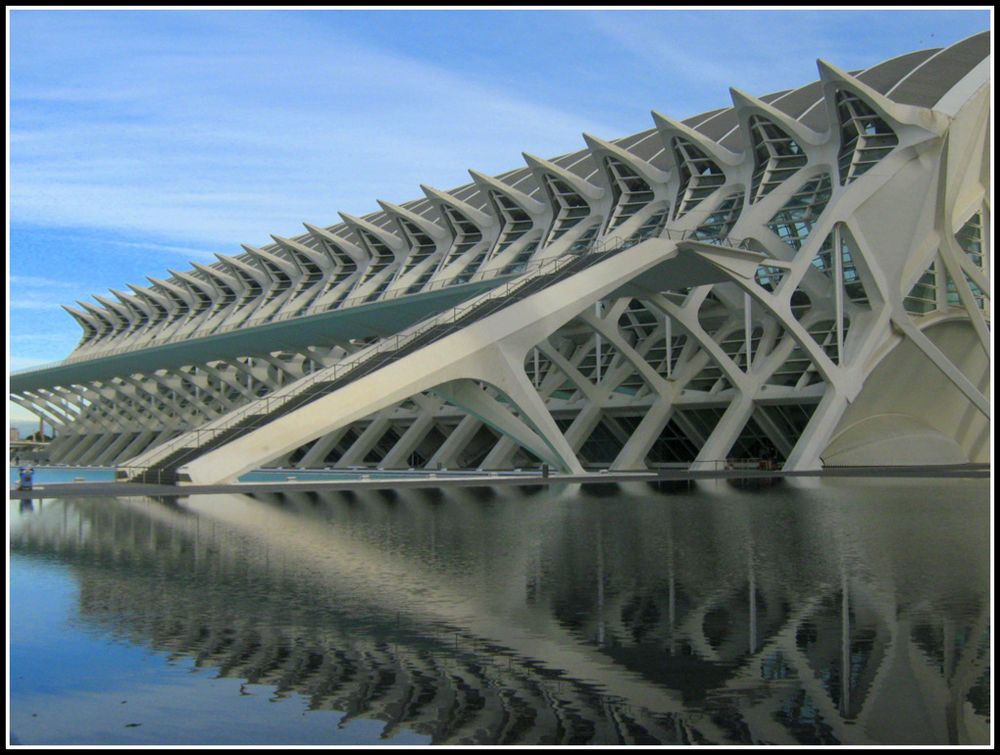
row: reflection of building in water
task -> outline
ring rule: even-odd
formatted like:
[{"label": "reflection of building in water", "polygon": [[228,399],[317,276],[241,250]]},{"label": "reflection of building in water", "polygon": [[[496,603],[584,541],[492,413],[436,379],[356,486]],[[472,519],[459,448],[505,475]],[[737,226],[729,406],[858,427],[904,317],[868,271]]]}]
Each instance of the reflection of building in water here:
[{"label": "reflection of building in water", "polygon": [[[962,572],[941,556],[956,543],[917,512],[905,527],[872,528],[861,513],[804,506],[793,511],[770,498],[710,507],[704,498],[622,493],[614,502],[575,497],[563,504],[548,493],[513,500],[504,489],[480,489],[227,497],[156,504],[147,500],[50,503],[12,523],[11,552],[56,554],[79,574],[82,615],[136,642],[192,657],[226,675],[307,695],[312,706],[385,721],[387,734],[402,726],[449,743],[770,743],[985,742],[989,732],[987,550],[970,547]],[[956,618],[945,601],[963,601],[966,615]]]},{"label": "reflection of building in water", "polygon": [[[666,514],[655,506],[637,506],[622,517],[618,500],[608,507],[600,528],[587,524],[585,511],[563,529],[549,584],[559,586],[552,610],[579,636],[605,642],[605,651],[621,665],[684,694],[685,704],[712,708],[725,701],[732,718],[714,718],[736,742],[875,742],[988,741],[988,540],[964,530],[949,537],[936,537],[940,524],[932,508],[908,523],[915,530],[891,529],[862,511],[845,514],[841,507],[775,504],[769,497],[748,497],[749,507],[673,505]],[[946,606],[959,596],[975,607],[971,620],[963,626]],[[581,613],[578,606],[591,595],[601,612]],[[956,569],[955,550],[970,554]],[[900,509],[900,523],[912,515]]]}]

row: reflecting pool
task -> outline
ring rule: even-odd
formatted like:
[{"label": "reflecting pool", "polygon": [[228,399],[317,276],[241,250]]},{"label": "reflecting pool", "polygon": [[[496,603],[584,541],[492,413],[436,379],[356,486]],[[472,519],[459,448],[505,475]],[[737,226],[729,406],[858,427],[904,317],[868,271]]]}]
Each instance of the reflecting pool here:
[{"label": "reflecting pool", "polygon": [[766,744],[987,744],[990,740],[990,480],[836,480],[740,489],[723,482],[470,487],[147,498],[11,501],[10,506],[10,728],[21,744],[429,744]]},{"label": "reflecting pool", "polygon": [[19,466],[9,465],[9,484],[13,487],[19,482],[19,468],[32,466],[33,470],[33,481],[34,485],[45,484],[61,484],[77,482],[111,482],[115,480],[115,469],[110,467],[59,467],[35,466],[23,461]]}]

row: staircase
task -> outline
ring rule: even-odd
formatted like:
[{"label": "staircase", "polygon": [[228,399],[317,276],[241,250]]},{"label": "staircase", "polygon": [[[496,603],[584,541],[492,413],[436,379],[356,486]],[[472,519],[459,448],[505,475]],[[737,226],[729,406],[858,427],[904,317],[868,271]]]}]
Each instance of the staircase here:
[{"label": "staircase", "polygon": [[242,436],[388,365],[552,285],[619,253],[629,246],[612,239],[578,256],[569,256],[543,261],[507,283],[453,309],[417,324],[397,335],[384,339],[361,352],[349,362],[342,362],[308,376],[198,429],[186,433],[140,456],[118,469],[118,479],[141,483],[176,484],[179,480],[177,470],[187,463]]}]

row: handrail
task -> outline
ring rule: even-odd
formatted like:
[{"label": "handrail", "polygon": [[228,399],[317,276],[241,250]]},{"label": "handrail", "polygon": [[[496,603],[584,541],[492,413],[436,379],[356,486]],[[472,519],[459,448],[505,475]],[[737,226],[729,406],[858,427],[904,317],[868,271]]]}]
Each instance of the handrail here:
[{"label": "handrail", "polygon": [[[208,333],[176,333],[160,338],[154,336],[148,341],[71,354],[62,360],[10,371],[11,375],[26,373],[58,366],[63,366],[184,341],[188,342],[245,329],[347,309],[365,304],[392,300],[397,298],[480,282],[502,277],[503,271],[511,266],[510,261],[489,268],[485,268],[457,283],[465,274],[461,272],[447,278],[431,281],[412,294],[408,292],[412,285],[394,287],[381,294],[377,300],[370,302],[371,294],[347,298],[335,303],[336,307],[311,305],[307,309],[218,325]],[[698,230],[687,230],[681,231],[666,229],[658,237],[678,241],[695,241],[737,248],[748,249],[749,239],[697,237]],[[549,259],[571,258],[590,253],[598,242],[594,241],[582,252]],[[620,243],[626,248],[647,239],[643,238],[632,238]],[[527,265],[524,271],[514,274],[521,275],[533,266],[549,260],[541,260]]]},{"label": "handrail", "polygon": [[7,371],[9,375],[13,375],[24,374],[59,366],[66,364],[68,357],[66,359],[42,363]]},{"label": "handrail", "polygon": [[[385,337],[355,353],[350,361],[342,361],[316,371],[209,422],[203,426],[186,432],[148,452],[151,457],[163,459],[179,448],[196,448],[211,440],[249,416],[266,415],[279,409],[306,389],[318,382],[334,382],[379,354],[397,351],[424,333],[440,325],[459,320],[462,315],[492,299],[505,298],[542,274],[550,275],[584,256],[600,254],[627,247],[618,236],[592,243],[581,253],[545,259],[531,264],[515,278],[437,315],[417,323],[392,336]],[[152,465],[128,464],[117,468],[127,470],[149,470]],[[142,454],[136,461],[142,461]]]}]

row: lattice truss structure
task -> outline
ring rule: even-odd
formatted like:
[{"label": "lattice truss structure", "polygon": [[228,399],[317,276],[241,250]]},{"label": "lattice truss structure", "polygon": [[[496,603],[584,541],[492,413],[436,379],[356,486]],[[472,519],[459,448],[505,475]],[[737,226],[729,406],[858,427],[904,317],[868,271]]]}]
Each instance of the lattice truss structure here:
[{"label": "lattice truss structure", "polygon": [[[63,364],[11,375],[11,398],[54,425],[53,462],[154,467],[177,449],[202,449],[227,480],[253,466],[429,468],[509,468],[544,462],[572,472],[597,466],[624,470],[669,465],[704,467],[774,452],[787,470],[860,463],[898,464],[985,461],[989,455],[990,280],[989,37],[985,32],[944,49],[917,51],[850,74],[820,60],[818,82],[759,98],[731,89],[733,105],[679,122],[654,112],[654,128],[610,142],[585,134],[586,149],[549,160],[525,154],[526,166],[493,178],[471,170],[472,183],[447,192],[423,186],[424,198],[399,205],[379,200],[382,211],[327,227],[306,224],[307,233],[203,264],[67,309],[84,329],[83,339]],[[617,256],[509,309],[509,321],[525,323],[513,336],[468,326],[468,338],[490,339],[480,354],[425,348],[432,365],[403,361],[352,395],[350,413],[328,395],[279,420],[260,402],[293,395],[355,357],[481,293],[536,275],[548,263],[615,247]],[[681,250],[709,261],[719,276],[707,283],[634,261],[656,241],[660,262]],[[219,463],[228,449],[252,466]],[[531,301],[561,296],[544,314]],[[250,429],[236,420],[249,414],[263,419]],[[219,446],[223,430],[236,439]],[[523,318],[535,306],[536,322]]]}]

